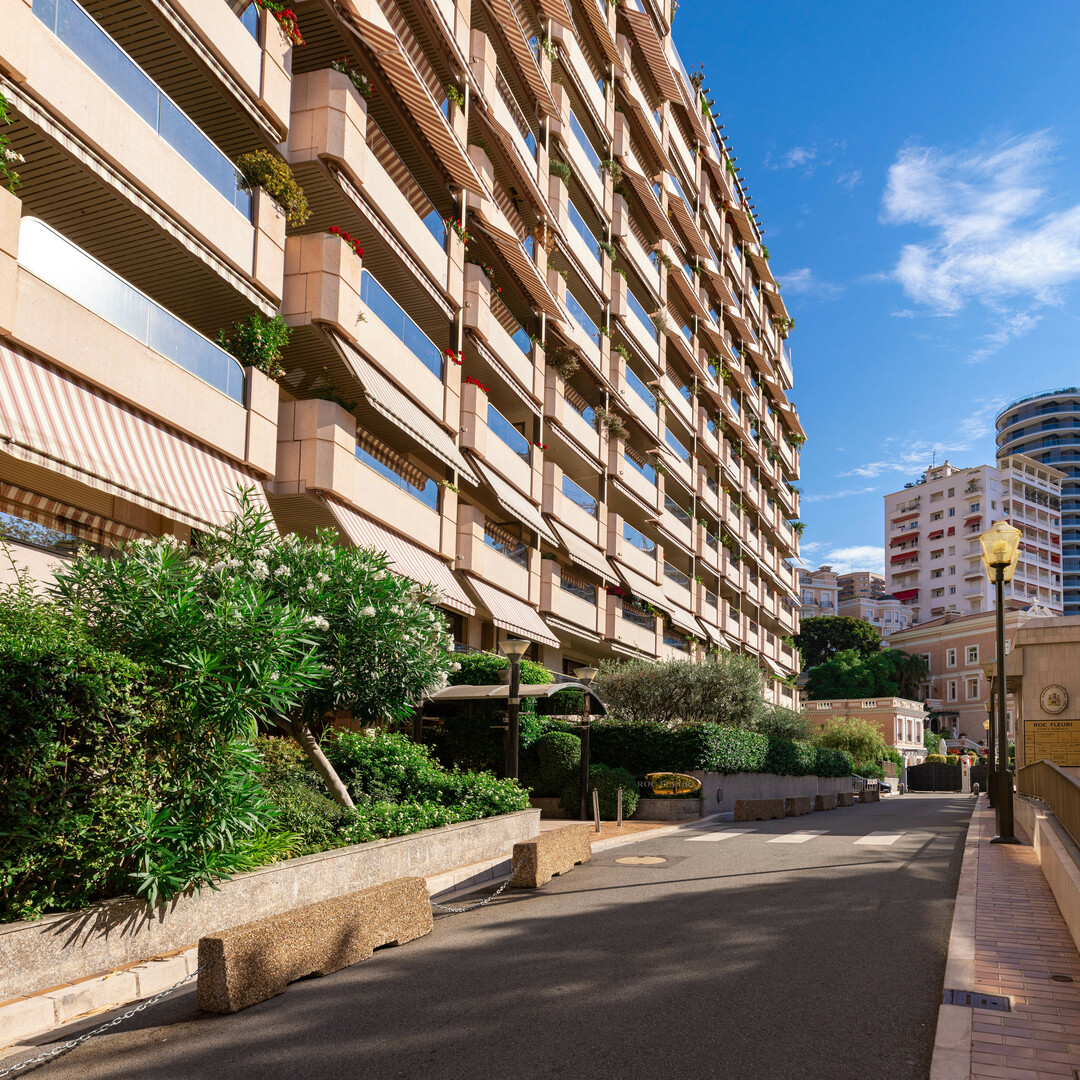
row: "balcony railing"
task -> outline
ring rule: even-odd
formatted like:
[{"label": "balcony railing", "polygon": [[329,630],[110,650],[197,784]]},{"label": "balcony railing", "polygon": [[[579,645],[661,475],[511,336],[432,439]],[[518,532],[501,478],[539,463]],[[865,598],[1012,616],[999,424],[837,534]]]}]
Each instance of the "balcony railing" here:
[{"label": "balcony railing", "polygon": [[568,499],[591,516],[596,517],[598,512],[597,500],[569,477],[564,475],[562,479],[562,494]]},{"label": "balcony railing", "polygon": [[355,450],[355,457],[366,466],[433,511],[438,511],[439,495],[439,484],[427,478],[423,487],[417,486],[365,450],[361,445],[357,444]]},{"label": "balcony railing", "polygon": [[532,346],[532,339],[528,333],[517,320],[494,290],[491,291],[490,298],[491,313],[499,324],[503,327],[522,353],[527,356],[531,356]]},{"label": "balcony railing", "polygon": [[665,430],[665,440],[667,444],[683,462],[689,461],[691,455],[689,450],[672,434],[670,430]]},{"label": "balcony railing", "polygon": [[647,336],[654,341],[658,341],[658,331],[653,321],[633,292],[628,288],[626,293],[627,303],[630,310],[636,317],[641,324]]},{"label": "balcony railing", "polygon": [[567,291],[566,296],[566,308],[573,319],[598,348],[600,345],[600,332],[595,323],[586,312],[583,307],[573,294]]},{"label": "balcony railing", "polygon": [[652,484],[656,484],[656,471],[654,467],[646,462],[642,461],[638,461],[627,452],[623,458],[642,476]]},{"label": "balcony railing", "polygon": [[598,173],[600,172],[601,159],[591,143],[580,122],[571,110],[570,112],[570,126],[576,140],[589,162]]},{"label": "balcony railing", "polygon": [[575,229],[584,242],[587,248],[599,263],[600,257],[600,250],[599,243],[582,216],[572,202],[567,202],[569,218]]},{"label": "balcony railing", "polygon": [[490,431],[517,455],[528,461],[530,456],[530,444],[528,439],[511,424],[490,402],[487,409],[487,423]]},{"label": "balcony railing", "polygon": [[361,300],[384,325],[439,379],[443,378],[444,360],[442,352],[366,268],[361,271]]},{"label": "balcony railing", "polygon": [[669,563],[664,562],[664,576],[681,587],[689,589],[691,580],[688,575]]},{"label": "balcony railing", "polygon": [[79,3],[72,0],[34,0],[33,13],[47,27],[227,200],[250,221],[252,200],[251,192],[238,187],[239,176],[234,165]]},{"label": "balcony railing", "polygon": [[626,373],[626,380],[631,389],[638,395],[651,411],[655,413],[657,410],[657,400],[645,384],[628,364],[625,369]]},{"label": "balcony railing", "polygon": [[536,138],[521,108],[501,71],[496,68],[496,85],[500,96],[507,108],[518,130],[520,136],[533,160],[535,160],[537,147]]},{"label": "balcony railing", "polygon": [[656,547],[655,543],[628,523],[624,521],[623,528],[623,536],[624,540],[640,550],[651,555],[655,553]]},{"label": "balcony railing", "polygon": [[664,506],[667,511],[672,514],[675,518],[688,527],[691,525],[691,514],[669,496],[665,494]]},{"label": "balcony railing", "polygon": [[501,529],[486,524],[484,535],[484,542],[496,551],[519,565],[528,567],[528,552],[525,543],[507,534]]},{"label": "balcony railing", "polygon": [[19,239],[19,263],[29,272],[169,360],[239,402],[243,400],[244,370],[235,358],[172,314],[45,223],[35,218],[26,217],[21,220]]}]

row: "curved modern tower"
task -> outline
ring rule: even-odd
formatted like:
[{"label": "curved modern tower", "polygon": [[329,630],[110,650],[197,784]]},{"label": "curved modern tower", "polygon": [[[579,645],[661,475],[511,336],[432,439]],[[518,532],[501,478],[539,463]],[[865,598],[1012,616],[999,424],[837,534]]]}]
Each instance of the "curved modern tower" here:
[{"label": "curved modern tower", "polygon": [[1064,615],[1080,615],[1080,387],[1070,387],[1036,394],[1014,401],[997,415],[997,457],[999,461],[1014,454],[1023,454],[1041,463],[1053,466],[1065,474],[1062,484],[1061,507],[1063,598]]}]

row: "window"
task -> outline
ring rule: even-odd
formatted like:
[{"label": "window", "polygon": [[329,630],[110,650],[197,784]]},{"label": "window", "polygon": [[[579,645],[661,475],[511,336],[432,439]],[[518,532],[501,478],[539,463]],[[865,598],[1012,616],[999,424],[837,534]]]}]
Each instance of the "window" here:
[{"label": "window", "polygon": [[948,510],[948,516],[950,517],[955,516],[955,508],[950,507]]},{"label": "window", "polygon": [[946,650],[946,667],[955,667],[956,665],[957,653],[956,648],[950,648]]},{"label": "window", "polygon": [[947,699],[949,702],[953,702],[957,701],[957,680],[949,680],[946,685],[947,687]]},{"label": "window", "polygon": [[873,616],[872,610],[865,610],[864,615],[865,619],[870,620]]},{"label": "window", "polygon": [[956,586],[949,586],[948,595],[952,596],[956,594]]},{"label": "window", "polygon": [[944,593],[944,589],[942,588],[931,589],[931,598],[938,598],[943,597]]},{"label": "window", "polygon": [[975,513],[980,511],[981,505],[979,501],[974,501],[969,506],[969,513]]},{"label": "window", "polygon": [[951,566],[949,566],[948,571],[949,576],[954,576],[955,574],[955,565]]},{"label": "window", "polygon": [[935,579],[940,578],[944,575],[944,570],[939,568],[931,571],[931,578]]},{"label": "window", "polygon": [[941,511],[930,514],[930,521],[936,521],[941,519],[943,515]]},{"label": "window", "polygon": [[955,493],[955,488],[950,488],[946,491],[949,498],[954,497]]},{"label": "window", "polygon": [[966,647],[966,664],[974,664],[979,662],[979,646],[977,645]]},{"label": "window", "polygon": [[979,696],[979,679],[976,677],[967,679],[967,700],[976,700]]}]

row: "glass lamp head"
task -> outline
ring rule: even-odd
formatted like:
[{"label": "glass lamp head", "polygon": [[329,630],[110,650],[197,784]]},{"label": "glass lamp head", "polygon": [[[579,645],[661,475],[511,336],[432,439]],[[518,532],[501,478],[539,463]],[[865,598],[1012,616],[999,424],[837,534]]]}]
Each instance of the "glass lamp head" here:
[{"label": "glass lamp head", "polygon": [[594,667],[582,666],[574,669],[574,673],[577,679],[588,686],[596,677],[598,673],[598,669]]},{"label": "glass lamp head", "polygon": [[531,646],[531,642],[526,639],[507,639],[501,642],[500,647],[505,655],[512,659],[520,660],[525,654]]},{"label": "glass lamp head", "polygon": [[1018,558],[1021,533],[1006,521],[1000,519],[979,537],[982,553],[982,560],[991,581],[995,580],[995,570],[1000,567],[1003,571],[1003,578],[1007,581],[1011,580]]}]

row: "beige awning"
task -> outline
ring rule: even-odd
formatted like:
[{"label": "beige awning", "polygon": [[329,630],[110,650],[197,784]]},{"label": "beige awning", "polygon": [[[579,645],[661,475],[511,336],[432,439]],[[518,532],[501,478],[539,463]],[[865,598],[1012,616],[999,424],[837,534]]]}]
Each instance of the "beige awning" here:
[{"label": "beige awning", "polygon": [[541,110],[550,116],[558,117],[559,111],[549,87],[542,74],[535,55],[528,43],[528,36],[517,17],[513,7],[513,0],[488,0],[508,41],[518,67],[536,98]]},{"label": "beige awning", "polygon": [[616,583],[618,578],[608,559],[598,547],[579,536],[565,525],[551,521],[550,524],[564,547],[568,551],[571,561],[599,577],[606,583]]},{"label": "beige awning", "polygon": [[631,594],[656,606],[666,611],[671,608],[671,601],[665,596],[662,587],[634,570],[617,561],[613,561],[613,565],[624,585]]},{"label": "beige awning", "polygon": [[762,282],[772,285],[775,283],[768,261],[761,255],[747,248],[744,253],[749,259]]},{"label": "beige awning", "polygon": [[662,43],[649,15],[643,11],[637,11],[624,4],[619,8],[619,12],[628,22],[632,30],[632,38],[636,46],[640,48],[645,58],[647,68],[661,93],[668,100],[679,102],[682,97]]},{"label": "beige awning", "polygon": [[398,572],[418,584],[432,584],[440,590],[442,597],[435,602],[469,616],[475,615],[476,607],[466,593],[450,566],[439,557],[335,500],[326,498],[326,505],[343,532],[357,546],[385,551]]},{"label": "beige awning", "polygon": [[725,276],[710,257],[709,259],[700,261],[703,269],[716,289],[722,304],[734,304],[735,298]]},{"label": "beige awning", "polygon": [[458,186],[476,192],[483,192],[482,182],[431,90],[377,3],[371,2],[365,6],[366,18],[350,0],[341,0],[341,9],[364,41],[369,45],[424,136],[435,151],[439,161]]},{"label": "beige awning", "polygon": [[661,236],[680,251],[684,249],[684,244],[667,219],[653,189],[652,183],[630,163],[631,159],[627,158],[623,166],[623,175],[630,183]]},{"label": "beige awning", "polygon": [[480,483],[469,463],[458,448],[450,434],[365,359],[353,345],[336,333],[328,332],[331,343],[360,383],[369,404],[392,423],[402,428],[437,457],[456,471],[466,480],[475,484]]},{"label": "beige awning", "polygon": [[743,240],[753,243],[757,243],[757,236],[753,225],[746,210],[739,206],[733,204],[728,206],[728,212],[732,217]]},{"label": "beige awning", "polygon": [[706,258],[711,257],[711,249],[705,240],[697,226],[687,205],[673,185],[667,178],[669,174],[665,174],[666,186],[668,194],[668,204],[685,234],[690,247],[699,258]]},{"label": "beige awning", "polygon": [[503,509],[515,519],[536,532],[553,545],[558,546],[558,540],[544,519],[539,509],[483,460],[474,457],[470,460]]},{"label": "beige awning", "polygon": [[762,291],[765,299],[776,316],[783,318],[789,318],[788,310],[777,288],[764,288]]},{"label": "beige awning", "polygon": [[256,505],[269,511],[260,479],[207,446],[33,354],[0,343],[0,451],[147,508],[171,520],[202,529],[225,524],[237,513],[238,503],[232,494],[245,487]]},{"label": "beige awning", "polygon": [[706,634],[704,627],[695,616],[681,606],[668,601],[668,610],[671,621],[674,625],[698,638],[704,638]]},{"label": "beige awning", "polygon": [[592,0],[581,5],[594,31],[596,39],[607,62],[621,69],[621,62],[612,32],[607,20],[608,4],[603,0]]},{"label": "beige awning", "polygon": [[531,640],[557,648],[561,644],[536,610],[521,600],[477,578],[470,575],[465,580],[478,599],[480,606],[488,611],[495,626]]}]

